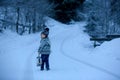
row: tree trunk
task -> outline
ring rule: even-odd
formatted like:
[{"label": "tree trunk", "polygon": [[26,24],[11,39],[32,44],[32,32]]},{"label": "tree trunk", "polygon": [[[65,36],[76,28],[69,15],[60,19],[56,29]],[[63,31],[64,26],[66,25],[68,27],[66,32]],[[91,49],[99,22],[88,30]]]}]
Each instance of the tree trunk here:
[{"label": "tree trunk", "polygon": [[[7,7],[5,7],[4,19],[5,20],[6,20],[7,14],[8,10],[7,12]],[[6,28],[6,23],[2,22],[4,23],[2,25],[5,30]]]},{"label": "tree trunk", "polygon": [[19,24],[19,20],[20,12],[20,8],[18,6],[17,11],[17,16],[16,27],[16,31],[18,34],[18,29],[19,25],[17,24]]},{"label": "tree trunk", "polygon": [[33,14],[33,21],[32,28],[32,32],[35,33],[36,31],[36,10],[34,8],[33,11],[34,9]]}]

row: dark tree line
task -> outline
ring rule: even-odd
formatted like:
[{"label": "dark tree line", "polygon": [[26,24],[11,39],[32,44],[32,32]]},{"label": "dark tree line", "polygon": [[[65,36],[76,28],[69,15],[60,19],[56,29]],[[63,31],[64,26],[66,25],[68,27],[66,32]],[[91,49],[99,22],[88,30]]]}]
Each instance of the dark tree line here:
[{"label": "dark tree line", "polygon": [[83,2],[84,4],[85,0],[48,0],[51,2],[55,4],[56,6],[54,8],[54,13],[55,15],[53,17],[58,20],[64,23],[67,23],[71,21],[71,20],[75,20],[76,21],[80,19],[77,14],[77,9],[80,8],[81,8],[82,11],[83,6]]}]

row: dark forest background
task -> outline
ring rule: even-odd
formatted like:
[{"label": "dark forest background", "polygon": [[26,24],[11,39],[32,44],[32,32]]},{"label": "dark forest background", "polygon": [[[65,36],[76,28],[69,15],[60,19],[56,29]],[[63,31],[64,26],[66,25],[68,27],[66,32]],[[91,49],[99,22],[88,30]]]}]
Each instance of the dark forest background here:
[{"label": "dark forest background", "polygon": [[97,37],[101,37],[106,35],[109,34],[120,34],[120,0],[0,0],[0,32],[4,31],[5,29],[9,29],[13,31],[18,33],[18,34],[22,35],[26,33],[28,34],[37,32],[41,31],[44,27],[43,24],[45,24],[46,20],[46,16],[50,17],[56,20],[69,25],[71,22],[75,22],[86,21],[88,25],[84,26],[86,30],[84,31],[86,32],[91,36]]}]

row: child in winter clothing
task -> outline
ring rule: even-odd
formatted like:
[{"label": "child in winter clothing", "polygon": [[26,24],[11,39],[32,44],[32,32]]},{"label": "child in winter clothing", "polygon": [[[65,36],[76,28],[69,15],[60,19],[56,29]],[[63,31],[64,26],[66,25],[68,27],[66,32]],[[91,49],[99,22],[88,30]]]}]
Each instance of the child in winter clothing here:
[{"label": "child in winter clothing", "polygon": [[41,39],[40,43],[41,43],[39,48],[38,51],[39,55],[41,55],[42,62],[41,66],[41,70],[44,70],[44,65],[46,65],[46,69],[49,70],[50,69],[49,66],[49,62],[50,48],[50,42],[48,37],[46,33],[44,32],[42,32],[41,35]]}]

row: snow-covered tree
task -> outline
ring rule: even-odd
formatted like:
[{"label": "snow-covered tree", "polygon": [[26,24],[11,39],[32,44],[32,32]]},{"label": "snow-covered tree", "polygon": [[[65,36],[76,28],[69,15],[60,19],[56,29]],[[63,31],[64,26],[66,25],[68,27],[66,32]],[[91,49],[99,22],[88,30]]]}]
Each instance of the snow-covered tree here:
[{"label": "snow-covered tree", "polygon": [[112,21],[111,10],[111,0],[89,0],[87,4],[88,7],[89,5],[89,9],[87,6],[87,10],[89,11],[85,11],[89,14],[87,14],[88,16],[88,24],[87,29],[88,27],[91,28],[95,28],[91,30],[94,30],[92,31],[88,31],[93,33],[92,34],[92,35],[96,35],[96,32],[97,34],[99,31],[99,35],[98,33],[97,35],[98,36],[104,36],[111,33],[111,26],[110,26]]},{"label": "snow-covered tree", "polygon": [[[48,0],[0,0],[0,7],[2,9],[3,8],[4,13],[1,14],[4,15],[4,18],[0,17],[1,21],[4,25],[1,25],[6,27],[8,27],[8,25],[10,26],[12,26],[12,30],[14,27],[17,33],[22,33],[23,34],[26,30],[25,29],[29,29],[29,33],[39,31],[42,27],[40,25],[44,23],[44,18],[45,16],[48,16],[52,14],[51,11],[52,11],[52,6],[54,5],[51,3],[48,2]],[[9,17],[14,18],[13,19],[9,21],[8,15],[11,15]],[[9,24],[6,26],[6,24]]]},{"label": "snow-covered tree", "polygon": [[110,11],[111,15],[111,28],[110,26],[111,30],[111,33],[118,34],[120,34],[120,14],[119,16],[120,12],[120,0],[111,0],[111,13]]}]

